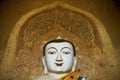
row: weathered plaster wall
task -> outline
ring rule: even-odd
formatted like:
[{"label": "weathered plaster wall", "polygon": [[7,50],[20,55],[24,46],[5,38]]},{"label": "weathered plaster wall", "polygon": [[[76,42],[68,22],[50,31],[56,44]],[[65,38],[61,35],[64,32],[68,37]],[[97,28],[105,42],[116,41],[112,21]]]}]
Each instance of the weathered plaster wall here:
[{"label": "weathered plaster wall", "polygon": [[[120,10],[118,6],[116,5],[114,1],[110,0],[95,0],[91,1],[87,0],[65,0],[67,1],[62,0],[61,1],[74,6],[82,9],[92,13],[94,15],[99,19],[100,19],[103,24],[105,25],[106,29],[108,32],[112,40],[114,46],[117,51],[118,51],[115,55],[119,61],[120,56],[119,51],[120,53],[120,39],[119,34],[120,34],[119,30],[120,22]],[[15,0],[7,1],[9,0],[4,0],[0,2],[0,54],[1,60],[2,60],[7,42],[10,32],[13,28],[14,26],[21,16],[34,9],[53,2],[57,0],[54,0],[25,0],[19,1],[21,0]],[[118,68],[119,66],[120,64],[118,64]]]}]

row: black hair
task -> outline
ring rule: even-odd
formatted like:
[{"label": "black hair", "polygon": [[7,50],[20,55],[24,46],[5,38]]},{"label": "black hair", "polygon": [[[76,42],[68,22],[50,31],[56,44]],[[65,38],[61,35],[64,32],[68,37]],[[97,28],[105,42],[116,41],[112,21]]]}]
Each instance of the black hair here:
[{"label": "black hair", "polygon": [[76,54],[75,47],[73,43],[67,40],[63,39],[55,39],[50,41],[49,41],[44,45],[43,50],[43,56],[45,56],[45,49],[48,44],[53,43],[58,43],[67,42],[71,44],[73,48],[74,52],[74,56],[76,56]]}]

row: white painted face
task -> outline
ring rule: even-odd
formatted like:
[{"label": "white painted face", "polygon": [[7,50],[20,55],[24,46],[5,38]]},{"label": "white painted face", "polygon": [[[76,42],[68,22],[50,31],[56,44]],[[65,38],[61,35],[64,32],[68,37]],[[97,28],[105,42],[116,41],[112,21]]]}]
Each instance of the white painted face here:
[{"label": "white painted face", "polygon": [[74,62],[74,52],[73,48],[71,44],[67,42],[62,42],[60,43],[50,43],[46,46],[45,51],[45,60],[48,71],[49,72],[58,72],[56,73],[63,72],[70,72],[72,69]]}]

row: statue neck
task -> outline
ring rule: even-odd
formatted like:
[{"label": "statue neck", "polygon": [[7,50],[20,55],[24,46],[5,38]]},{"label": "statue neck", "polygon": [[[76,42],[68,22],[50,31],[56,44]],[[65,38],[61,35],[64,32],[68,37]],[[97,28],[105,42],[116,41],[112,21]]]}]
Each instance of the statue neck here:
[{"label": "statue neck", "polygon": [[58,79],[70,73],[59,73],[61,74],[57,73],[52,73],[50,72],[49,71],[48,76],[51,76],[57,79]]}]

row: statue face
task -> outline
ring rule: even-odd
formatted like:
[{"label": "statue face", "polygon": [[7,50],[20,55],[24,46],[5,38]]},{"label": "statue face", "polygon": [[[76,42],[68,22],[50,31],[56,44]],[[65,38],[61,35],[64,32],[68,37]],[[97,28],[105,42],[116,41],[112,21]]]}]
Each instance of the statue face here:
[{"label": "statue face", "polygon": [[63,42],[59,43],[50,43],[46,46],[45,51],[45,60],[48,71],[49,72],[70,72],[72,69],[74,61],[74,54],[73,47],[70,43],[66,42]]}]

